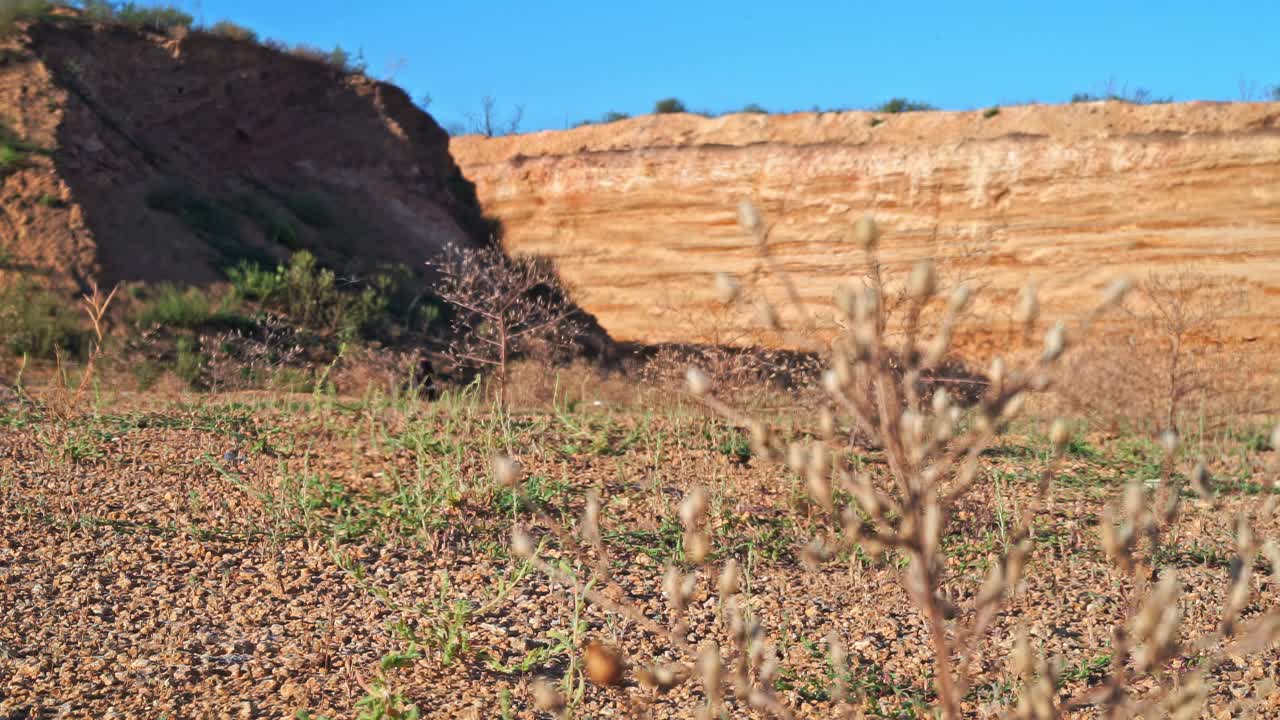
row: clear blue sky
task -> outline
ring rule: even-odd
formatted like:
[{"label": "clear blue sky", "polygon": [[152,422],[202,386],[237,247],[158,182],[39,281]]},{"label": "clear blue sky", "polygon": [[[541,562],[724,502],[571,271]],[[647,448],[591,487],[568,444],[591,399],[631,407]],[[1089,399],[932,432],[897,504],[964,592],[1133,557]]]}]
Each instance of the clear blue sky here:
[{"label": "clear blue sky", "polygon": [[429,109],[444,126],[460,122],[490,94],[504,111],[514,105],[524,106],[523,130],[559,128],[611,111],[647,113],[657,99],[675,95],[692,109],[721,112],[755,102],[771,110],[867,107],[897,95],[923,100],[949,110],[1033,101],[1063,102],[1076,92],[1102,93],[1111,80],[1117,89],[1142,87],[1163,98],[1234,100],[1249,92],[1260,98],[1268,87],[1280,83],[1280,0],[996,2],[725,1],[613,0],[522,1],[518,0],[364,0],[177,0],[208,23],[226,17],[279,40],[363,50],[373,76],[389,74],[416,98],[427,92],[433,101]]}]

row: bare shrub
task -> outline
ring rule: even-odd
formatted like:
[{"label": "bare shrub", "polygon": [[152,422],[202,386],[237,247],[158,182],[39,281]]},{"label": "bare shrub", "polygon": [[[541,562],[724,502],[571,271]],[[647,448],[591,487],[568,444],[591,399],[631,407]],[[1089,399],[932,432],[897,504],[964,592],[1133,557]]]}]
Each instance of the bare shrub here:
[{"label": "bare shrub", "polygon": [[1227,325],[1247,312],[1247,299],[1243,290],[1232,287],[1228,278],[1205,275],[1187,269],[1149,276],[1124,301],[1121,327],[1096,341],[1090,352],[1071,361],[1072,382],[1059,387],[1057,394],[1070,406],[1113,428],[1125,427],[1153,436],[1165,430],[1182,433],[1190,429],[1215,430],[1252,415],[1273,411],[1274,391],[1263,358],[1227,341]]},{"label": "bare shrub", "polygon": [[577,319],[580,312],[573,304],[550,263],[541,258],[508,256],[499,245],[494,244],[476,248],[447,247],[440,259],[429,264],[440,276],[434,293],[452,308],[453,313],[447,324],[447,334],[438,340],[441,355],[456,366],[473,371],[491,371],[497,384],[496,401],[502,411],[508,407],[508,381],[511,362],[519,356],[537,352],[549,358],[570,344],[580,329]]},{"label": "bare shrub", "polygon": [[[841,303],[845,330],[833,340],[821,385],[831,404],[815,416],[813,433],[789,442],[765,421],[743,415],[700,368],[688,369],[687,390],[732,423],[748,429],[755,455],[783,465],[802,478],[816,514],[823,518],[799,556],[809,568],[821,568],[856,549],[877,560],[895,559],[903,588],[922,616],[931,650],[937,716],[954,720],[983,670],[976,658],[989,652],[997,619],[1018,595],[1033,546],[1033,519],[1046,510],[1057,469],[1070,438],[1065,421],[1053,421],[1049,434],[1054,454],[1038,477],[1034,498],[1016,511],[1007,543],[990,557],[985,579],[972,578],[948,561],[943,541],[961,520],[964,503],[982,502],[979,458],[1021,414],[1028,397],[1051,387],[1060,376],[1064,359],[1087,338],[1100,316],[1121,302],[1130,284],[1121,278],[1076,322],[1052,324],[1037,358],[1018,370],[997,359],[990,372],[990,382],[974,407],[965,410],[944,387],[921,393],[920,375],[945,361],[957,321],[973,298],[966,284],[941,297],[933,264],[925,259],[904,280],[905,322],[899,334],[887,334],[887,281],[878,273]],[[1135,478],[1099,523],[1103,548],[1127,578],[1124,620],[1114,627],[1110,669],[1103,683],[1066,699],[1058,694],[1059,663],[1034,649],[1024,632],[1013,638],[1007,664],[1019,690],[1010,717],[1043,720],[1094,707],[1106,717],[1197,717],[1207,695],[1209,675],[1226,659],[1260,651],[1280,639],[1280,610],[1253,611],[1246,622],[1242,613],[1255,595],[1250,573],[1260,552],[1280,574],[1280,552],[1253,530],[1271,520],[1277,504],[1268,478],[1260,510],[1237,518],[1236,551],[1218,627],[1201,637],[1184,638],[1178,596],[1182,588],[1172,570],[1154,576],[1163,539],[1177,526],[1185,483],[1177,471],[1176,436],[1168,434],[1159,482],[1153,492]],[[532,534],[518,526],[513,532],[512,551],[575,593],[634,622],[678,659],[654,662],[622,658],[642,684],[664,691],[693,677],[701,681],[708,717],[728,716],[731,703],[783,719],[794,715],[774,690],[779,671],[777,652],[743,595],[742,573],[734,559],[711,566],[714,521],[707,489],[695,483],[678,507],[685,565],[668,565],[662,588],[668,616],[654,618],[612,579],[613,564],[602,538],[600,497],[590,494],[575,533],[542,510],[536,513],[540,525],[553,535],[560,553],[543,558]],[[688,636],[688,605],[708,579],[729,645],[708,637],[695,646]],[[831,693],[842,717],[861,717],[861,692],[839,680],[850,652],[834,633],[826,645],[835,678]],[[844,452],[856,431],[872,436],[883,450],[883,465],[857,465]],[[853,235],[874,268],[879,230],[864,218]],[[1186,473],[1191,490],[1213,503],[1206,470],[1200,464]],[[500,483],[519,484],[519,464],[501,457],[494,466]],[[1038,313],[1033,293],[1026,293],[1022,320],[1032,327]],[[1165,671],[1176,658],[1196,658],[1195,668],[1178,675]],[[745,208],[743,225],[750,231],[757,227],[754,209]],[[938,309],[936,322],[920,322],[931,306]],[[562,707],[557,697],[547,697],[543,707]],[[565,557],[590,570],[586,579]]]},{"label": "bare shrub", "polygon": [[469,112],[464,115],[467,121],[465,132],[473,134],[480,134],[490,138],[518,133],[524,111],[523,106],[516,105],[506,119],[501,119],[497,99],[487,95],[481,98],[479,111],[473,113]]}]

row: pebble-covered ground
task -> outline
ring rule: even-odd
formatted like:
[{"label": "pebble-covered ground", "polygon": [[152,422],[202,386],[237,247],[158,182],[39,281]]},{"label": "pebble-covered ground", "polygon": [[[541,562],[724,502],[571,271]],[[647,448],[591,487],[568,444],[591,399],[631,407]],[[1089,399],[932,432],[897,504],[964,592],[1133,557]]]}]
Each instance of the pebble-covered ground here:
[{"label": "pebble-covered ground", "polygon": [[[539,556],[587,579],[590,565],[557,543],[544,518],[575,522],[591,489],[603,499],[602,530],[619,598],[664,626],[670,622],[661,582],[666,565],[683,561],[677,507],[692,485],[708,488],[714,551],[689,604],[689,640],[694,647],[711,637],[733,651],[716,602],[716,575],[723,560],[734,557],[743,571],[744,602],[774,643],[780,664],[774,688],[799,717],[837,717],[825,640],[833,631],[848,647],[849,668],[840,671],[859,697],[846,717],[927,718],[933,662],[921,617],[903,591],[897,562],[872,563],[848,553],[809,570],[798,551],[826,522],[789,470],[752,457],[743,436],[722,423],[688,412],[565,405],[502,422],[464,400],[427,404],[361,399],[199,396],[182,399],[126,398],[66,420],[11,398],[0,411],[0,718],[406,717],[411,704],[426,718],[550,717],[534,709],[534,684],[541,678],[561,689],[573,717],[693,717],[706,702],[696,676],[662,694],[626,674],[622,687],[599,686],[584,675],[582,647],[591,640],[618,647],[633,668],[690,660],[630,618],[603,609],[510,555],[512,525],[528,527],[545,543]],[[981,642],[965,711],[972,717],[998,717],[1016,705],[1019,686],[1007,662],[1016,628],[1025,627],[1036,651],[1060,658],[1061,698],[1075,696],[1107,675],[1113,627],[1125,615],[1130,584],[1101,551],[1097,527],[1105,505],[1118,500],[1129,477],[1151,478],[1156,449],[1140,440],[1079,434],[1037,524],[1025,581]],[[1237,513],[1252,513],[1264,501],[1263,474],[1276,455],[1249,435],[1214,445],[1214,502],[1190,498],[1156,565],[1179,572],[1186,639],[1214,631],[1229,581]],[[981,583],[992,555],[1000,552],[1048,454],[1033,422],[984,457],[979,487],[947,526],[944,544],[961,611]],[[1215,670],[1207,717],[1280,717],[1280,652],[1273,646],[1251,656],[1232,656]],[[1274,575],[1259,557],[1245,617],[1275,609],[1280,598]],[[524,479],[514,492],[495,483],[489,458],[506,446],[524,465]],[[1280,539],[1275,519],[1255,523],[1254,532]],[[1194,665],[1194,659],[1165,667],[1174,678]],[[732,717],[757,716],[730,700]],[[1161,681],[1148,677],[1134,691],[1147,693]],[[874,472],[876,452],[860,455]]]}]

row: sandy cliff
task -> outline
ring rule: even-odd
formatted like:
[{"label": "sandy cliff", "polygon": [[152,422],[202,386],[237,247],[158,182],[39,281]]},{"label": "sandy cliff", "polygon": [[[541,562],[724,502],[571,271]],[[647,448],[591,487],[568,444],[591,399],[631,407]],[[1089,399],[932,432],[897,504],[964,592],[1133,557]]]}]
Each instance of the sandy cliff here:
[{"label": "sandy cliff", "polygon": [[[1046,315],[1064,313],[1089,301],[1112,276],[1183,268],[1226,276],[1247,292],[1248,308],[1230,329],[1234,341],[1280,345],[1280,104],[1185,104],[1137,106],[1116,102],[1003,108],[998,112],[932,112],[892,116],[864,112],[706,118],[686,115],[652,116],[565,131],[490,139],[472,136],[452,139],[450,149],[468,178],[475,182],[485,211],[503,220],[511,250],[551,255],[614,337],[646,341],[705,339],[715,301],[710,275],[720,269],[748,275],[759,270],[752,248],[735,223],[735,207],[741,198],[755,199],[774,225],[773,245],[809,301],[829,308],[833,288],[860,270],[859,255],[847,240],[852,220],[872,210],[886,230],[883,259],[900,268],[926,253],[935,252],[952,272],[969,274],[988,287],[986,298],[1007,298],[1029,279],[1039,283]],[[1008,321],[987,313],[988,330]],[[741,329],[753,321],[737,314]]]}]

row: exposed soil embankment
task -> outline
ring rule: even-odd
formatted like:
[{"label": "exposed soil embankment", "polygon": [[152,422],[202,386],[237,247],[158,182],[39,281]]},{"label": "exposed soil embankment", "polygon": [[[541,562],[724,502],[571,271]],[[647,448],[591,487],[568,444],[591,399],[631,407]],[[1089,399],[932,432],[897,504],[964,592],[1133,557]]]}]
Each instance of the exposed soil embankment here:
[{"label": "exposed soil embankment", "polygon": [[472,188],[449,155],[447,134],[397,87],[343,72],[327,63],[220,36],[198,32],[150,33],[117,26],[94,26],[72,15],[36,23],[0,41],[0,117],[10,157],[0,174],[0,248],[4,261],[0,277],[22,272],[50,279],[52,285],[82,286],[88,282],[147,281],[208,282],[220,279],[225,268],[243,260],[279,261],[300,248],[312,251],[323,263],[353,275],[383,264],[403,264],[416,270],[444,244],[484,240],[488,233]]}]

